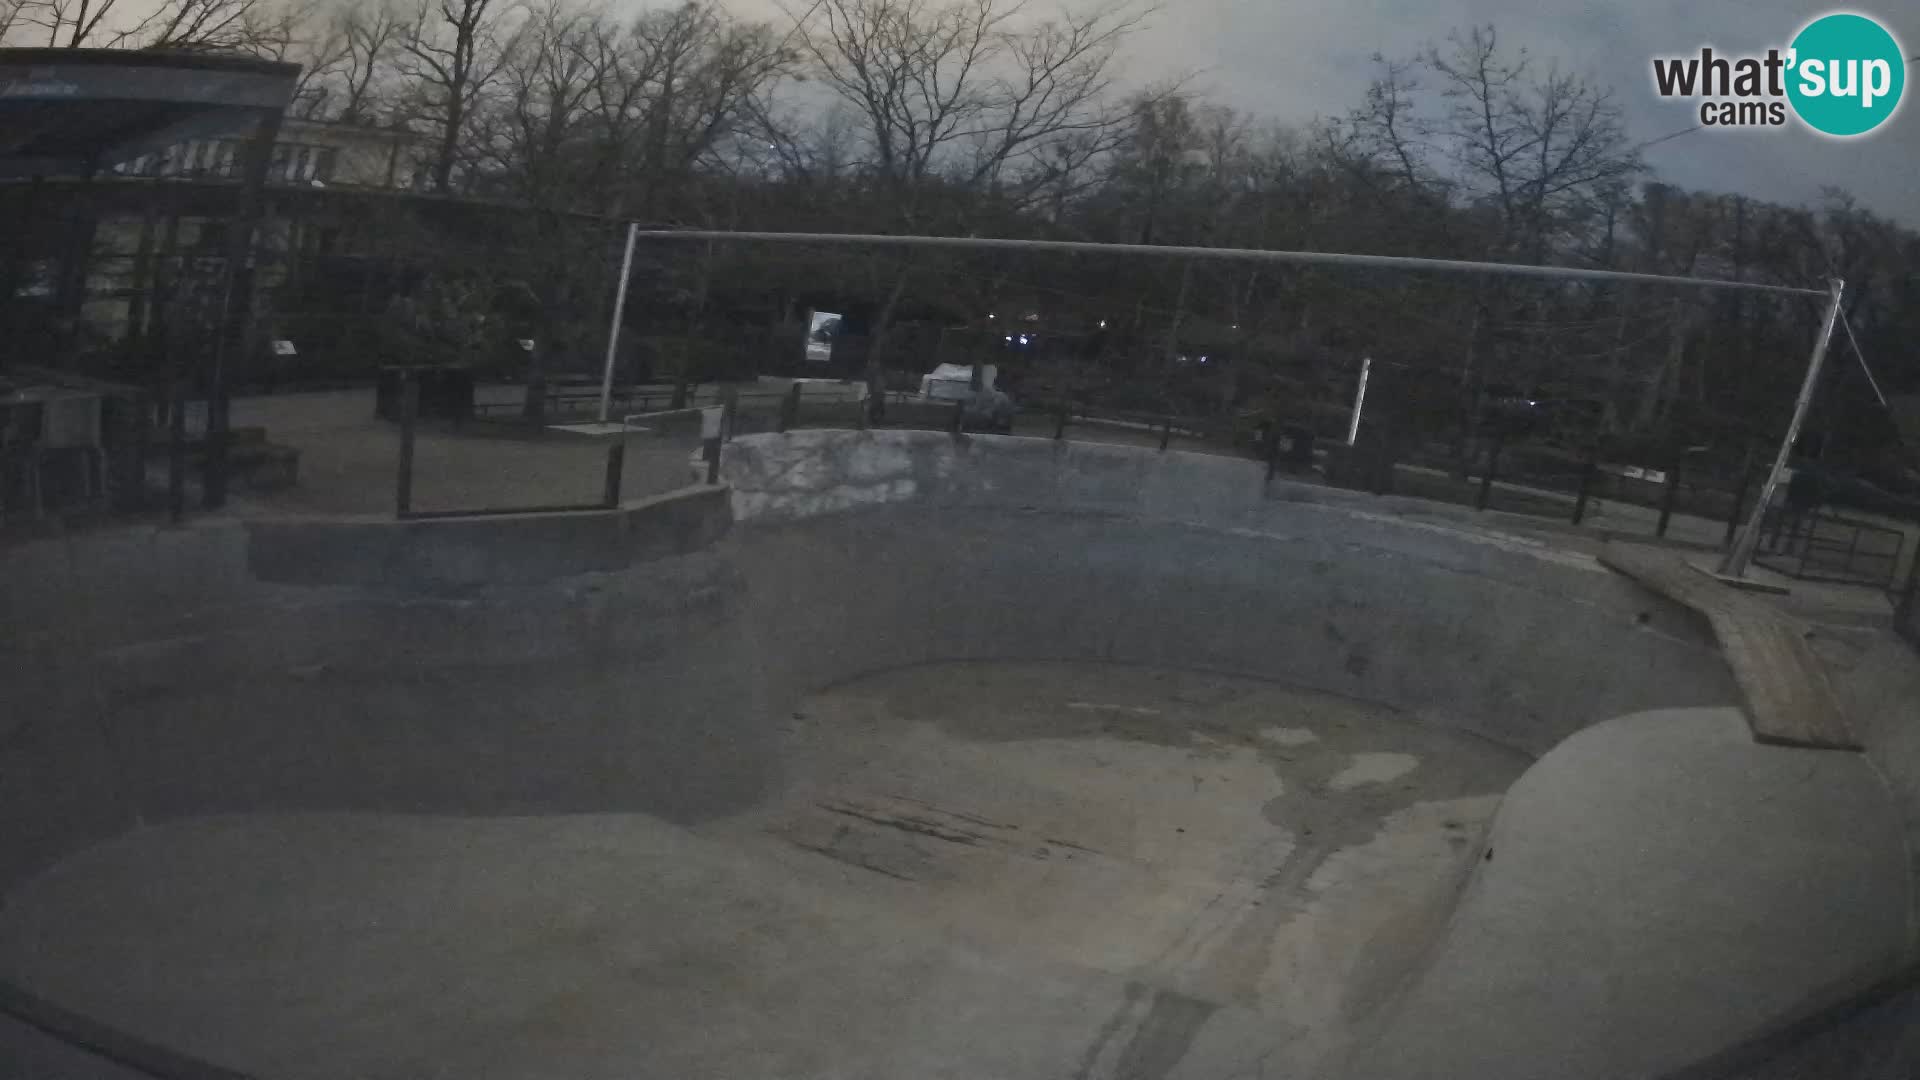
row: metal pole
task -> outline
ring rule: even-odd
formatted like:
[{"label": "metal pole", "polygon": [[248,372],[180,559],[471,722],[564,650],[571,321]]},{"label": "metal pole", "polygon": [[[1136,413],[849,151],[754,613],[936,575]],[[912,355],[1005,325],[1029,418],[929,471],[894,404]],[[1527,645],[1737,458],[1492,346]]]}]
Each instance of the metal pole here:
[{"label": "metal pole", "polygon": [[401,429],[396,494],[396,518],[406,518],[411,510],[412,488],[415,448],[415,428],[419,397],[419,384],[410,371],[402,377]]},{"label": "metal pole", "polygon": [[1722,575],[1738,579],[1744,577],[1756,549],[1765,513],[1772,503],[1813,399],[1840,312],[1845,287],[1843,279],[1836,277],[1830,280],[1830,300],[1790,422],[1773,465],[1749,514],[1747,525],[1719,569]]},{"label": "metal pole", "polygon": [[1487,510],[1490,504],[1491,492],[1496,479],[1499,460],[1505,439],[1505,429],[1496,426],[1488,455],[1487,465],[1476,501],[1476,510],[1483,511]]},{"label": "metal pole", "polygon": [[630,276],[632,261],[638,232],[637,223],[629,222],[621,270],[610,327],[602,381],[598,420],[602,425],[610,422],[611,398],[618,342],[623,321],[624,307]]},{"label": "metal pole", "polygon": [[1680,479],[1685,460],[1686,449],[1677,448],[1671,453],[1670,466],[1666,476],[1655,534],[1657,538],[1665,538],[1669,529],[1677,498]]},{"label": "metal pole", "polygon": [[1371,358],[1367,357],[1363,361],[1356,396],[1352,408],[1349,428],[1346,441],[1349,447],[1355,445],[1361,421],[1370,374]]},{"label": "metal pole", "polygon": [[625,452],[626,451],[624,432],[621,439],[609,447],[605,470],[603,502],[607,509],[616,509],[620,506],[623,484],[623,471]]},{"label": "metal pole", "polygon": [[1787,294],[1824,295],[1824,290],[1793,286],[1567,267],[1326,252],[1011,239],[1004,238],[907,235],[649,229],[639,233],[649,239],[678,240],[782,242],[822,245],[929,247],[968,250],[1013,250],[1039,252],[1146,255],[1167,258],[1228,260],[1403,269],[1436,272],[1468,272],[1557,279],[1649,282],[1691,287],[1724,288]]},{"label": "metal pole", "polygon": [[724,407],[712,407],[701,410],[703,451],[707,467],[707,484],[712,485],[719,483],[721,457],[725,427]]}]

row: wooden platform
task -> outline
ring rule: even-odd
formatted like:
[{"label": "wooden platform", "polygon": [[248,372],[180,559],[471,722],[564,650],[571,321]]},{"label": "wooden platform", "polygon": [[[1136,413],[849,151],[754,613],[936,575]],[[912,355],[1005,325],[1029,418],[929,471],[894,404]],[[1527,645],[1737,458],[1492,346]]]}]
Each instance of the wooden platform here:
[{"label": "wooden platform", "polygon": [[1821,663],[1807,644],[1805,626],[1763,599],[1731,587],[1687,563],[1674,551],[1640,545],[1608,543],[1599,556],[1603,564],[1707,617],[1746,700],[1745,709],[1756,742],[1819,749],[1861,750],[1847,722]]}]

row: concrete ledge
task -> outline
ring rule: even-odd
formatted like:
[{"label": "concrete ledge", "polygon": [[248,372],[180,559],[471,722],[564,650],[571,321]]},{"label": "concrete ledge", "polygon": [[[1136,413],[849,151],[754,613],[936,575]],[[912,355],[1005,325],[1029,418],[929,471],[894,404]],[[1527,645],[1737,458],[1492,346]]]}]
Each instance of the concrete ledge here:
[{"label": "concrete ledge", "polygon": [[724,534],[730,523],[727,499],[721,488],[691,488],[612,510],[431,520],[337,522],[320,520],[248,523],[247,563],[252,576],[261,581],[305,585],[339,585],[407,589],[450,589],[536,584],[583,573],[611,571],[704,548]]}]

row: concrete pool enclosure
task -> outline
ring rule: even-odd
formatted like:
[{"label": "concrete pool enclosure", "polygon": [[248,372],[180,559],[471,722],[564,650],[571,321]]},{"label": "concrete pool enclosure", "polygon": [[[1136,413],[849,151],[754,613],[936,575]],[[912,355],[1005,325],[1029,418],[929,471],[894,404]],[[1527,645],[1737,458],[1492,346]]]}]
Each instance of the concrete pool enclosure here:
[{"label": "concrete pool enclosure", "polygon": [[1855,702],[1867,755],[1756,746],[1731,677],[1696,618],[1584,558],[1549,546],[1380,512],[1393,504],[1265,482],[1258,464],[1118,448],[913,433],[800,432],[732,443],[722,489],[691,492],[605,514],[461,522],[284,522],[80,538],[9,551],[4,882],[0,974],[28,992],[150,1043],[258,1075],[1230,1076],[1283,1065],[1310,1075],[1639,1076],[1690,1068],[1887,983],[1911,964],[1911,702],[1884,673]]}]

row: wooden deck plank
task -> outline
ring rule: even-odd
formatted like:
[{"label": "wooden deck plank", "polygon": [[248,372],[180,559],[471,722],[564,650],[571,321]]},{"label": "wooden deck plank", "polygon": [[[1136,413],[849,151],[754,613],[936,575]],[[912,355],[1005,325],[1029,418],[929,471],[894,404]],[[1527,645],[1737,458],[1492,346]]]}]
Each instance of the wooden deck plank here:
[{"label": "wooden deck plank", "polygon": [[1762,743],[1821,749],[1860,750],[1861,745],[1849,727],[1823,667],[1806,642],[1806,627],[1766,601],[1726,585],[1683,561],[1677,553],[1662,548],[1609,542],[1599,555],[1602,564],[1706,616],[1746,700],[1745,709],[1755,740]]}]

